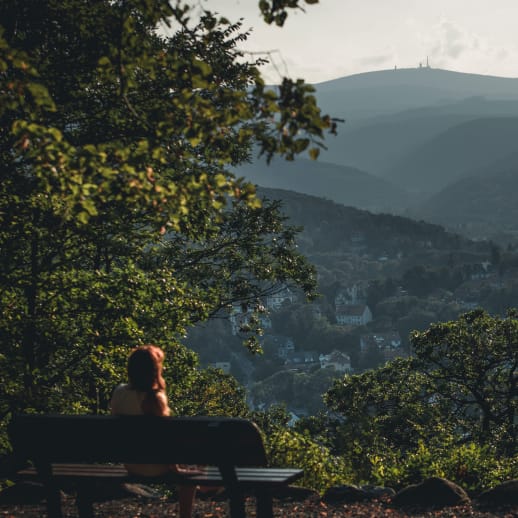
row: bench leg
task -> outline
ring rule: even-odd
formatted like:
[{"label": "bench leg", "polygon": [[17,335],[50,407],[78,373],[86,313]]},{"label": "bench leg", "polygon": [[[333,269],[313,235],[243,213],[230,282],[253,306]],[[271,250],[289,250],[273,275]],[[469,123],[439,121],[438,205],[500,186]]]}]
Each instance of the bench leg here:
[{"label": "bench leg", "polygon": [[49,518],[61,518],[63,517],[61,505],[61,494],[60,489],[52,484],[47,484],[46,489],[46,504],[47,514]]},{"label": "bench leg", "polygon": [[257,518],[273,518],[273,501],[272,497],[271,492],[267,491],[261,491],[256,493],[257,511]]},{"label": "bench leg", "polygon": [[80,489],[77,493],[76,500],[76,504],[78,511],[79,518],[94,518],[93,503],[90,493],[87,489],[82,491]]},{"label": "bench leg", "polygon": [[243,492],[238,490],[231,491],[229,496],[230,502],[229,501],[230,509],[230,518],[245,518],[245,502]]}]

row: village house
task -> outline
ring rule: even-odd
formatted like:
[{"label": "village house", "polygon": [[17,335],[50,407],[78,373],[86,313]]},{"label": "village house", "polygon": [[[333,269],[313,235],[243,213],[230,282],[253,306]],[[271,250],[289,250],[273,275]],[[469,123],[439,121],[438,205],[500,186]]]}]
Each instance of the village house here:
[{"label": "village house", "polygon": [[360,338],[360,349],[363,354],[370,349],[375,348],[382,352],[385,361],[389,361],[398,357],[402,357],[406,356],[406,352],[402,348],[402,341],[398,331],[393,331],[389,332],[362,335]]},{"label": "village house", "polygon": [[365,325],[372,320],[372,313],[368,306],[364,304],[357,304],[355,305],[344,305],[339,307],[341,308],[336,310],[335,316],[337,324],[342,325],[347,325],[358,326]]},{"label": "village house", "polygon": [[311,367],[318,364],[319,360],[318,355],[315,351],[293,351],[287,355],[285,366],[290,367],[295,367],[303,370]]},{"label": "village house", "polygon": [[294,352],[295,348],[294,341],[290,338],[285,338],[285,340],[279,344],[277,351],[277,354],[279,358],[283,359],[287,359],[290,354]]},{"label": "village house", "polygon": [[397,331],[389,331],[391,332],[379,333],[374,333],[361,335],[360,340],[360,348],[362,352],[364,352],[371,347],[374,346],[381,350],[384,349],[397,349],[401,348],[402,342],[400,335]]},{"label": "village house", "polygon": [[268,310],[275,311],[279,309],[286,303],[294,303],[296,299],[295,294],[291,291],[289,287],[285,287],[279,291],[270,295],[266,297],[266,306]]},{"label": "village house", "polygon": [[327,355],[321,354],[319,357],[320,365],[322,369],[332,369],[336,372],[343,373],[348,373],[352,372],[351,363],[350,357],[346,354],[335,349],[333,352]]},{"label": "village house", "polygon": [[473,280],[488,279],[492,274],[492,265],[488,260],[483,262],[470,265],[470,279]]},{"label": "village house", "polygon": [[282,359],[286,359],[290,353],[294,352],[295,346],[293,339],[289,337],[281,335],[269,334],[264,337],[263,342],[263,347],[267,350],[273,352],[278,358]]}]

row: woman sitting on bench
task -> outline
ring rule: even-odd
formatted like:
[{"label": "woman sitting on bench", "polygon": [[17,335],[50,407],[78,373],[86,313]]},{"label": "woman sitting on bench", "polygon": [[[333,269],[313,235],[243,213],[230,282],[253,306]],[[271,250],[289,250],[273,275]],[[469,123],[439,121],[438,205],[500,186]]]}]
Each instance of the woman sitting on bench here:
[{"label": "woman sitting on bench", "polygon": [[[127,368],[129,383],[117,386],[113,393],[110,404],[112,415],[144,415],[167,416],[171,414],[165,389],[165,381],[162,375],[164,352],[158,347],[151,345],[136,347],[129,356]],[[186,473],[190,472],[175,465],[159,464],[127,464],[126,468],[130,474],[149,476],[159,476],[171,471],[179,473]],[[191,518],[196,487],[192,486],[178,486],[179,496],[180,518]]]}]

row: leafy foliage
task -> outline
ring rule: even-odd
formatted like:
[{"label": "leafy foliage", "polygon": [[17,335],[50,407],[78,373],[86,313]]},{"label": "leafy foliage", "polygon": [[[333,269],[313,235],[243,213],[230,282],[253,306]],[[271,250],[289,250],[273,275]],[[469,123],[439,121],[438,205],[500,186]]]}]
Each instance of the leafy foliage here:
[{"label": "leafy foliage", "polygon": [[[260,0],[259,5],[264,19],[268,24],[274,23],[279,26],[283,26],[288,16],[288,9],[292,9],[297,8],[303,10],[301,6],[302,0],[274,0],[270,1],[266,0]],[[305,4],[317,4],[319,0],[304,0]]]},{"label": "leafy foliage", "polygon": [[518,427],[517,423],[518,403],[518,319],[515,311],[511,311],[506,318],[492,317],[481,309],[461,316],[458,320],[453,322],[433,324],[427,331],[413,333],[412,342],[416,356],[421,360],[423,372],[432,383],[439,397],[447,398],[450,402],[459,427],[467,434],[476,440],[497,444],[505,451],[515,453],[517,445]]},{"label": "leafy foliage", "polygon": [[447,437],[442,436],[439,441],[434,439],[428,444],[420,440],[415,449],[400,455],[393,452],[387,452],[371,456],[371,482],[397,488],[420,482],[426,478],[434,476],[442,477],[455,482],[465,489],[475,493],[494,487],[503,481],[514,479],[518,471],[518,457],[503,457],[490,447],[471,442],[462,444],[457,444]]},{"label": "leafy foliage", "polygon": [[329,448],[323,442],[313,439],[307,431],[288,428],[289,416],[283,406],[273,406],[266,411],[253,413],[252,417],[264,433],[264,440],[268,457],[272,466],[297,466],[304,469],[304,477],[299,483],[306,487],[312,488],[322,493],[331,486],[345,483],[351,480],[352,473],[343,459],[332,454]]},{"label": "leafy foliage", "polygon": [[420,440],[427,441],[434,437],[441,437],[451,426],[448,416],[448,405],[443,399],[431,400],[434,393],[433,388],[422,372],[418,371],[412,359],[397,359],[375,370],[367,371],[358,375],[346,376],[342,379],[336,381],[324,397],[326,404],[331,411],[339,413],[344,419],[333,425],[329,422],[326,427],[335,431],[333,441],[336,450],[348,457],[360,477],[369,478],[371,469],[370,462],[371,456],[388,451],[406,451],[415,448]]},{"label": "leafy foliage", "polygon": [[243,387],[239,385],[233,377],[222,373],[216,369],[209,368],[199,372],[191,383],[187,384],[175,383],[174,388],[174,400],[178,402],[172,410],[177,415],[236,416],[247,417],[249,412]]},{"label": "leafy foliage", "polygon": [[[178,401],[182,411],[198,413],[220,387],[230,398],[206,407],[207,412],[243,412],[239,389],[228,380],[196,372],[196,356],[178,344],[190,325],[217,313],[234,301],[249,302],[281,283],[298,285],[310,296],[315,286],[313,270],[295,249],[296,230],[285,226],[274,203],[260,204],[253,186],[234,176],[229,167],[249,158],[253,146],[270,159],[275,153],[292,160],[296,154],[322,145],[324,130],[334,131],[334,121],[320,113],[310,86],[286,79],[277,90],[266,88],[258,70],[262,61],[246,62],[237,45],[247,37],[240,25],[207,11],[195,11],[195,4],[160,0],[141,1],[31,0],[22,3],[12,0],[0,4],[0,265],[1,417],[16,411],[105,412],[112,387],[121,379],[129,346],[151,341],[165,348],[170,368],[171,399],[193,396],[196,386],[204,396],[190,406]],[[169,26],[168,37],[157,31],[158,26]]]},{"label": "leafy foliage", "polygon": [[336,417],[325,416],[312,423],[312,436],[323,436],[334,452],[346,456],[359,480],[390,483],[398,487],[432,475],[445,476],[457,481],[466,487],[479,490],[515,474],[517,458],[516,439],[517,372],[518,360],[516,316],[512,311],[506,318],[492,317],[480,310],[464,314],[456,321],[434,324],[427,330],[412,334],[415,357],[391,362],[381,368],[338,380],[325,395],[326,404]]},{"label": "leafy foliage", "polygon": [[272,466],[297,466],[304,470],[304,477],[299,483],[323,493],[327,488],[345,483],[351,479],[351,473],[342,459],[331,454],[328,448],[316,442],[307,435],[288,429],[283,429],[266,436],[266,442],[267,454]]}]

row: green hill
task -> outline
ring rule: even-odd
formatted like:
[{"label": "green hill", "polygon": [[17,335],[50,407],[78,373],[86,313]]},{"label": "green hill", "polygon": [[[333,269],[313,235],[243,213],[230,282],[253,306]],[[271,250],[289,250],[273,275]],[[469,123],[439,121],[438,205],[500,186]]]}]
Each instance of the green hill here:
[{"label": "green hill", "polygon": [[311,255],[327,253],[338,254],[348,251],[359,253],[377,254],[384,253],[391,255],[402,253],[414,256],[425,248],[431,256],[434,250],[449,250],[472,246],[469,240],[447,231],[441,226],[400,216],[385,214],[374,214],[368,211],[345,206],[332,201],[287,190],[259,188],[259,195],[271,200],[281,200],[284,212],[292,224],[303,227],[301,246],[303,252]]},{"label": "green hill", "polygon": [[406,207],[408,202],[406,194],[402,189],[384,180],[354,168],[324,162],[300,159],[291,162],[278,159],[268,165],[263,161],[239,167],[235,173],[260,186],[281,189],[285,189],[330,199],[339,203],[378,212],[383,211],[391,211],[395,208]]},{"label": "green hill", "polygon": [[414,215],[461,231],[469,235],[484,236],[493,238],[502,234],[516,234],[518,215],[518,204],[516,200],[516,193],[518,189],[518,153],[514,153],[483,168],[477,168],[467,176],[448,186],[433,196],[416,211]]},{"label": "green hill", "polygon": [[322,152],[321,159],[339,164],[345,164],[384,178],[396,163],[400,162],[410,153],[444,131],[472,120],[491,117],[518,116],[518,101],[508,101],[490,100],[479,97],[471,97],[458,102],[410,109],[361,121],[348,121],[340,126],[338,135],[327,139],[328,150]]},{"label": "green hill", "polygon": [[368,123],[353,125],[353,129],[348,128],[346,124],[336,137],[327,138],[326,145],[328,149],[321,154],[321,159],[331,161],[338,164],[346,163],[385,179],[395,164],[400,163],[417,148],[424,145],[431,139],[450,128],[462,123],[472,120],[475,116],[467,114],[449,113],[440,113],[436,115],[432,112],[422,116],[417,115],[413,118],[402,119],[398,113],[390,116],[376,118]]},{"label": "green hill", "polygon": [[478,119],[458,125],[441,133],[416,149],[393,167],[387,177],[399,185],[411,191],[434,193],[455,182],[472,171],[490,164],[512,153],[516,148],[516,136],[518,132],[518,117],[496,117]]}]

